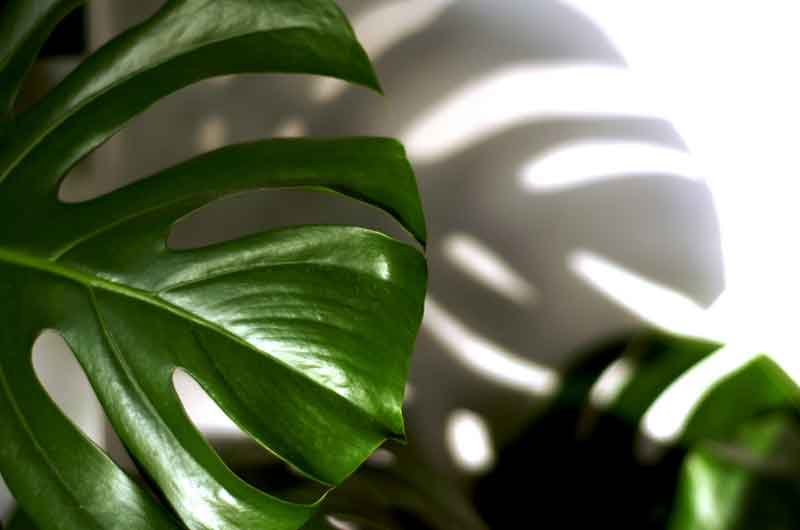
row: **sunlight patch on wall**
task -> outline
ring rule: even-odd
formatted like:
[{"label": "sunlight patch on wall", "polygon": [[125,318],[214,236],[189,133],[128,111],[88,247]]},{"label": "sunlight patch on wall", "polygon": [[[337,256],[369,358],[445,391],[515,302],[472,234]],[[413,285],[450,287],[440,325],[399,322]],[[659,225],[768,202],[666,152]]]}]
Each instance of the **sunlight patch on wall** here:
[{"label": "sunlight patch on wall", "polygon": [[228,124],[224,117],[219,115],[210,115],[200,125],[197,132],[196,143],[199,150],[206,151],[214,150],[221,147],[226,144],[229,136],[229,129]]},{"label": "sunlight patch on wall", "polygon": [[695,180],[699,179],[703,176],[697,164],[687,152],[676,148],[656,145],[644,142],[616,142],[589,141],[565,144],[546,152],[525,164],[521,171],[520,178],[523,189],[533,192],[560,192],[612,178],[657,175],[667,175]]},{"label": "sunlight patch on wall", "polygon": [[726,345],[698,363],[671,384],[650,407],[643,418],[641,426],[644,433],[657,442],[670,443],[677,441],[685,429],[692,414],[702,399],[720,379],[734,372],[759,355],[751,350]]},{"label": "sunlight patch on wall", "polygon": [[280,123],[276,129],[272,136],[277,137],[285,137],[289,138],[302,137],[308,134],[307,127],[303,118],[299,117],[291,117]]},{"label": "sunlight patch on wall", "polygon": [[611,406],[622,392],[635,375],[636,365],[630,358],[619,358],[607,367],[601,374],[592,387],[589,394],[589,401],[595,407],[602,410]]},{"label": "sunlight patch on wall", "polygon": [[535,303],[539,297],[539,293],[536,287],[527,280],[518,272],[501,256],[495,252],[482,242],[465,233],[454,233],[446,237],[443,242],[443,251],[446,258],[456,267],[472,279],[512,301],[521,305],[529,305]]},{"label": "sunlight patch on wall", "polygon": [[[768,8],[755,4],[711,0],[705,1],[637,2],[624,5],[586,0],[562,0],[594,21],[606,34],[647,89],[666,112],[666,116],[705,168],[719,219],[726,281],[725,292],[712,307],[713,318],[724,328],[730,341],[769,353],[797,378],[800,374],[795,355],[787,353],[795,349],[795,307],[800,294],[800,246],[794,244],[800,213],[796,203],[800,190],[796,176],[800,172],[796,136],[800,107],[796,104],[800,83],[795,66],[800,37],[796,29],[800,6],[797,2],[772,2]],[[742,28],[748,30],[750,38],[742,39]]]},{"label": "sunlight patch on wall", "polygon": [[579,277],[608,298],[652,325],[667,331],[687,336],[722,339],[722,334],[715,331],[708,317],[706,310],[688,297],[668,287],[661,285],[588,250],[576,250],[568,257],[568,267]]},{"label": "sunlight patch on wall", "polygon": [[459,409],[452,412],[447,420],[445,428],[446,444],[455,463],[462,470],[469,473],[478,474],[490,470],[496,459],[495,451],[488,426],[482,417],[471,411],[463,409]]},{"label": "sunlight patch on wall", "polygon": [[467,85],[436,104],[401,135],[412,160],[429,163],[444,159],[499,132],[531,121],[549,119],[642,116],[661,116],[654,102],[649,99],[637,80],[628,70],[618,67],[581,64],[557,64],[553,65],[518,65],[503,68]]},{"label": "sunlight patch on wall", "polygon": [[473,372],[508,388],[512,388],[534,396],[544,397],[553,395],[560,384],[560,377],[556,371],[509,351],[474,333],[454,316],[428,296],[425,305],[425,317],[423,321],[423,329],[432,337],[452,356]]}]

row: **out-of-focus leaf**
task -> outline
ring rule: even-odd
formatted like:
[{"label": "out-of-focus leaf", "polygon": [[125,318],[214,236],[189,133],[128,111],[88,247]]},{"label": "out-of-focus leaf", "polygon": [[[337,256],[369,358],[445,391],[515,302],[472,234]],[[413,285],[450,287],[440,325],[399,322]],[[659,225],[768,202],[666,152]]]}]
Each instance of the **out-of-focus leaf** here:
[{"label": "out-of-focus leaf", "polygon": [[[611,527],[661,530],[669,519],[682,463],[687,451],[686,441],[736,428],[756,413],[787,405],[795,387],[772,362],[762,359],[720,383],[703,401],[691,420],[684,443],[662,449],[660,457],[648,461],[636,447],[643,442],[639,429],[642,417],[659,396],[681,375],[719,348],[720,344],[657,332],[646,332],[622,338],[588,352],[578,364],[564,375],[562,390],[545,411],[532,419],[530,426],[517,440],[502,450],[497,467],[479,483],[476,498],[480,512],[492,527],[508,527],[525,516],[533,504],[543,520],[555,520],[565,527]],[[592,404],[590,397],[593,388],[608,367],[622,360],[628,365],[629,377],[619,383],[618,393],[600,408]],[[528,485],[523,489],[509,486],[523,481]]]},{"label": "out-of-focus leaf", "polygon": [[[798,387],[773,361],[761,356],[716,383],[693,412],[679,444],[662,448],[660,457],[642,459],[634,448],[643,441],[639,428],[644,413],[671,384],[694,365],[718,349],[718,344],[655,332],[633,335],[590,352],[578,366],[565,374],[563,388],[550,407],[534,419],[525,434],[502,452],[497,468],[480,482],[476,497],[479,510],[492,527],[510,527],[535,505],[537,516],[569,528],[600,527],[662,529],[671,521],[673,530],[740,530],[756,528],[794,528],[799,519],[800,435],[798,428]],[[623,359],[630,371],[613,398],[598,408],[590,403],[591,390],[608,366]],[[532,476],[525,489],[510,487]],[[676,516],[671,516],[680,479]]]},{"label": "out-of-focus leaf", "polygon": [[[405,447],[389,443],[381,452],[382,459],[369,461],[324,499],[317,514],[304,526],[303,530],[340,530],[344,528],[392,530],[488,530],[486,526],[463,495],[442,479],[434,474]],[[261,476],[268,481],[277,474],[267,467],[262,470],[247,470],[247,477],[257,484]],[[300,486],[288,487],[284,490],[290,497],[305,497],[307,492],[313,495],[313,490],[307,483]]]},{"label": "out-of-focus leaf", "polygon": [[648,333],[635,337],[627,349],[624,356],[633,366],[633,374],[628,383],[606,413],[610,415],[615,415],[634,425],[638,423],[652,404],[673,382],[689,369],[721,347],[718,343],[696,339],[672,336],[664,333]]},{"label": "out-of-focus leaf", "polygon": [[722,439],[730,436],[740,429],[743,424],[755,417],[773,410],[799,408],[800,389],[796,384],[776,363],[765,356],[760,356],[738,370],[721,380],[712,388],[692,414],[683,436],[684,443],[690,444],[707,438]]},{"label": "out-of-focus leaf", "polygon": [[[669,452],[657,463],[645,466],[635,455],[634,446],[638,436],[638,424],[614,408],[616,401],[608,409],[596,410],[590,405],[589,396],[594,385],[608,367],[619,358],[639,359],[639,369],[655,368],[669,356],[677,364],[692,364],[703,354],[714,350],[714,345],[656,332],[647,332],[612,340],[588,351],[578,363],[564,374],[561,392],[542,413],[533,418],[527,430],[501,451],[496,467],[478,483],[475,499],[480,514],[492,528],[511,528],[520,521],[555,521],[563,528],[629,528],[661,530],[671,505],[675,482],[683,453],[679,450]],[[639,416],[638,407],[626,407],[623,411]],[[647,394],[638,389],[629,396]],[[658,377],[650,377],[656,384],[662,384]]]},{"label": "out-of-focus leaf", "polygon": [[36,526],[32,520],[25,512],[21,510],[17,510],[14,514],[8,526],[8,530],[37,530]]},{"label": "out-of-focus leaf", "polygon": [[672,530],[742,530],[761,529],[788,530],[796,528],[800,517],[800,421],[795,410],[782,413],[772,413],[739,426],[738,433],[726,442],[700,442],[689,454],[683,467],[675,511],[668,527]]}]

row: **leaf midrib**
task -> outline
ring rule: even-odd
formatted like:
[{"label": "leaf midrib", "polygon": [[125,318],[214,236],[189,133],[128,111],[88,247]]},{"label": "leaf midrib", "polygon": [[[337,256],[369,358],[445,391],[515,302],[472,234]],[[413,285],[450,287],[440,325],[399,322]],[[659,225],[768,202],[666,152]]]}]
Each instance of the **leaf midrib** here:
[{"label": "leaf midrib", "polygon": [[[370,413],[333,390],[310,378],[303,372],[267,352],[261,350],[216,323],[206,320],[147,291],[118,283],[48,259],[22,252],[0,247],[0,262],[41,272],[74,282],[86,288],[91,294],[92,289],[101,289],[145,303],[157,308],[168,311],[178,317],[220,334],[247,349],[263,355],[285,369],[298,374],[360,412],[380,430],[385,430],[394,435],[393,430],[382,422],[376,420]],[[325,482],[320,478],[316,479]]]},{"label": "leaf midrib", "polygon": [[[105,279],[101,277],[83,272],[75,268],[62,265],[51,260],[42,258],[18,251],[12,251],[0,247],[0,262],[5,262],[9,264],[42,272],[75,282],[90,290],[94,288],[101,289],[146,303],[163,310],[169,311],[179,317],[190,321],[219,333],[236,342],[247,349],[259,351],[254,346],[217,324],[202,318],[147,291]],[[269,358],[290,370],[297,370],[268,354]]]}]

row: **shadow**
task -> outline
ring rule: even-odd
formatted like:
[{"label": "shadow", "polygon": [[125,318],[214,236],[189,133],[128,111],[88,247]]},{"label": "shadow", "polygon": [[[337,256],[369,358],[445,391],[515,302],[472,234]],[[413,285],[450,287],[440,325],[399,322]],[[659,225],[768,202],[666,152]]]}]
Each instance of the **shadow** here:
[{"label": "shadow", "polygon": [[[491,528],[512,528],[522,520],[555,521],[565,528],[608,527],[627,529],[699,528],[711,522],[721,528],[792,527],[797,519],[797,476],[800,451],[800,417],[797,406],[797,386],[770,360],[761,357],[719,382],[692,414],[687,427],[672,445],[648,439],[641,430],[642,419],[671,383],[718,351],[718,344],[653,332],[641,332],[603,343],[583,354],[565,373],[562,389],[544,411],[533,416],[519,435],[501,449],[496,467],[478,481],[472,496],[479,513]],[[634,367],[614,398],[599,404],[593,394],[610,365],[624,359]]]},{"label": "shadow", "polygon": [[[430,293],[435,301],[472,331],[523,358],[557,369],[571,364],[570,353],[638,323],[631,313],[609,301],[566,267],[570,254],[581,249],[590,250],[707,305],[720,293],[723,279],[718,225],[709,191],[703,182],[675,178],[657,172],[625,176],[556,193],[537,194],[524,191],[520,183],[521,166],[538,154],[580,140],[629,140],[683,149],[683,143],[669,124],[653,116],[554,117],[497,132],[465,150],[435,163],[415,164],[429,222]],[[379,56],[375,63],[388,97],[383,98],[357,87],[348,89],[331,102],[319,103],[312,98],[315,79],[303,76],[248,76],[205,82],[162,100],[121,133],[118,154],[98,152],[98,156],[114,156],[115,173],[108,181],[117,186],[209,149],[197,135],[212,119],[225,125],[215,133],[215,141],[227,143],[268,136],[291,120],[310,136],[372,135],[399,136],[437,102],[504,66],[521,64],[545,67],[572,64],[624,67],[620,57],[600,30],[582,15],[554,0],[493,2],[466,0],[451,5],[433,22]],[[444,442],[443,424],[453,409],[468,408],[484,417],[498,446],[516,437],[542,400],[509,388],[464,366],[423,330],[413,362],[411,380],[415,396],[407,407],[409,439],[420,459],[467,488],[476,480],[455,465]],[[234,236],[278,225],[310,220],[363,225],[398,232],[380,213],[324,197],[309,200],[309,194],[265,194],[242,195],[194,220],[187,239],[198,245],[205,239]],[[484,244],[538,291],[537,301],[524,306],[475,281],[452,261],[443,244],[453,234],[465,234]],[[159,1],[132,3],[113,25],[152,11]],[[346,1],[341,6],[352,15],[368,10],[375,2]],[[538,98],[534,84],[523,91],[526,98]],[[473,112],[483,112],[478,101]],[[592,85],[584,87],[590,98]],[[236,217],[236,223],[221,222]]]},{"label": "shadow", "polygon": [[[564,388],[547,410],[534,418],[518,437],[503,449],[497,467],[478,483],[474,495],[478,509],[492,528],[510,528],[523,518],[558,522],[564,528],[603,527],[649,529],[663,529],[672,507],[681,463],[687,452],[682,448],[671,448],[657,460],[648,464],[635,457],[634,446],[639,433],[636,419],[593,411],[598,415],[587,429],[587,413],[591,414],[588,398],[591,388],[608,365],[629,350],[634,337],[624,336],[593,348],[572,368],[567,371]],[[647,351],[681,353],[681,349],[698,347],[656,335],[645,339]],[[713,351],[714,345],[701,346],[704,355]]]}]

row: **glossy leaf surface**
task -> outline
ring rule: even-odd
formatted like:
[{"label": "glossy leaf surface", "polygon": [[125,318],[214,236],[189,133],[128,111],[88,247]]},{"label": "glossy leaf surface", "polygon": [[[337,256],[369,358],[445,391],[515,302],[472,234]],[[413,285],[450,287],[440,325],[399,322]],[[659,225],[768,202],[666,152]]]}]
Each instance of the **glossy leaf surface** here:
[{"label": "glossy leaf surface", "polygon": [[[304,188],[341,194],[385,210],[424,244],[425,227],[414,176],[400,144],[387,139],[269,140],[228,147],[203,155],[91,201],[69,205],[58,201],[59,183],[74,164],[156,99],[194,81],[221,73],[282,71],[326,74],[377,87],[369,62],[336,4],[325,0],[170,0],[151,18],[108,43],[74,71],[41,102],[5,125],[0,152],[0,312],[6,331],[0,337],[0,471],[23,509],[40,529],[133,529],[295,529],[310,517],[315,506],[292,503],[253,488],[230,471],[189,420],[172,384],[176,369],[188,372],[246,433],[308,477],[330,486],[343,481],[385,438],[403,438],[402,401],[410,354],[421,318],[426,276],[425,260],[417,249],[365,228],[337,226],[289,226],[237,240],[189,250],[169,249],[167,239],[174,222],[224,195],[265,188]],[[46,328],[58,331],[73,350],[120,438],[171,510],[126,475],[67,420],[45,392],[31,365],[33,340]],[[18,2],[4,12],[3,25],[29,17],[31,35],[50,29],[52,16],[35,11],[46,3]],[[3,42],[4,82],[18,76],[8,65],[23,64],[36,52],[26,39]]]}]

